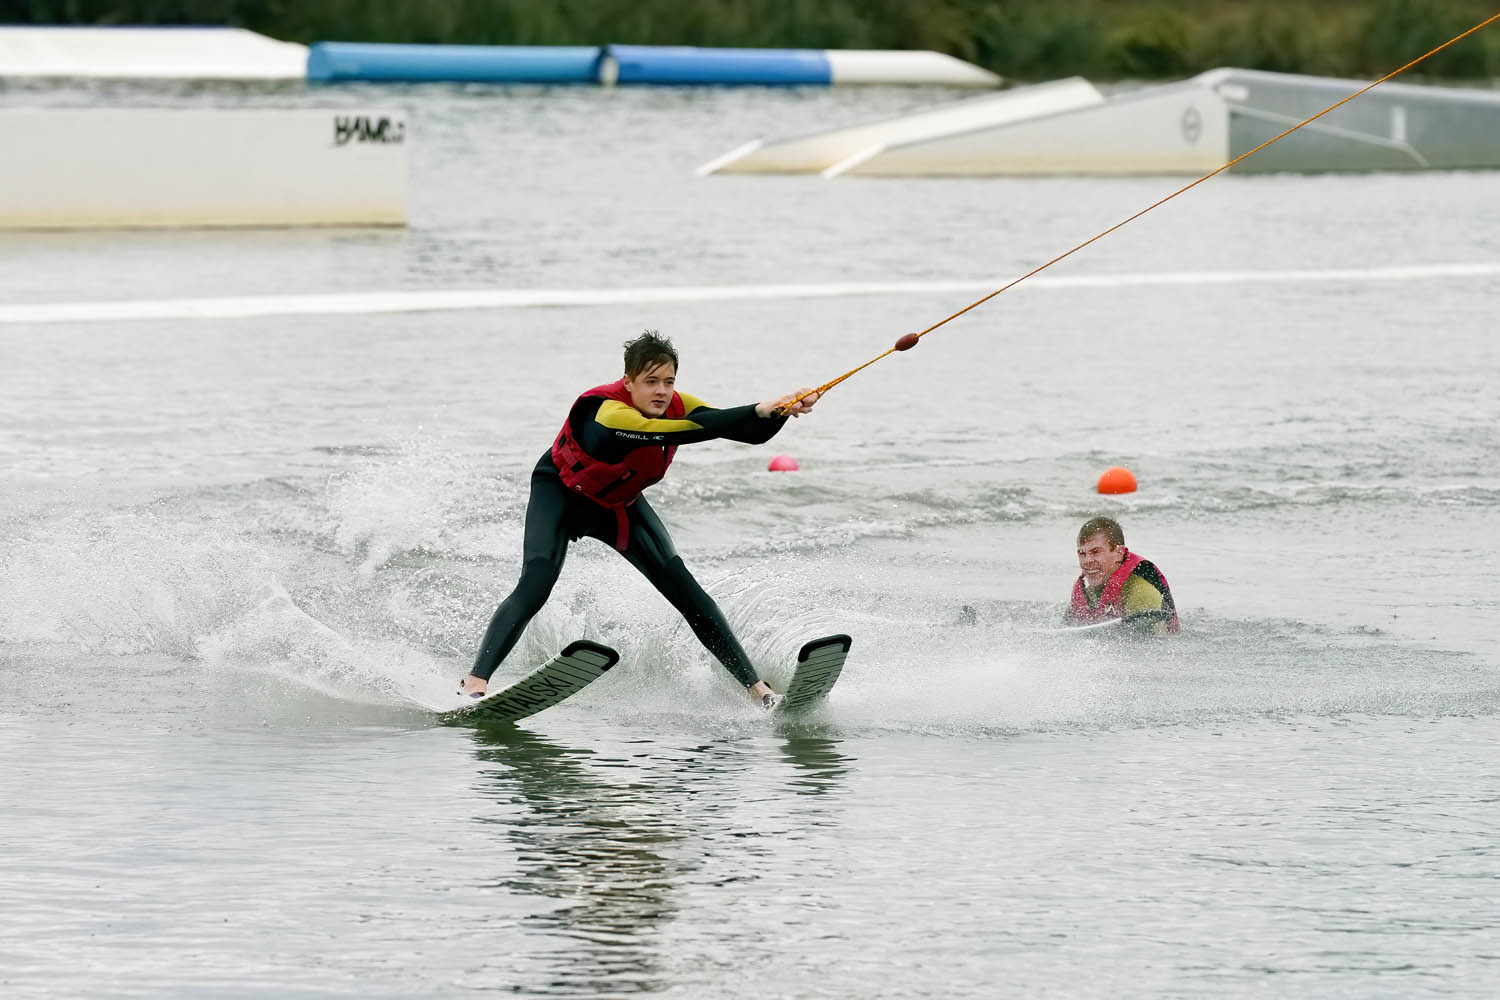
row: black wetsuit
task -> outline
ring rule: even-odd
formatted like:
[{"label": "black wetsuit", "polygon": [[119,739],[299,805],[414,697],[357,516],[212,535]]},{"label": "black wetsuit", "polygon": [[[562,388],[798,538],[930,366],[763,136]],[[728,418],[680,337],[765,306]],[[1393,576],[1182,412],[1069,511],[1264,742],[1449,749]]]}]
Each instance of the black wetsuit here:
[{"label": "black wetsuit", "polygon": [[[618,527],[615,511],[567,489],[548,450],[533,469],[525,526],[522,575],[514,590],[500,605],[486,631],[471,674],[487,680],[512,649],[529,621],[544,605],[560,573],[570,541],[587,536],[615,545]],[[568,416],[573,438],[588,454],[604,462],[618,462],[634,448],[673,446],[718,438],[756,444],[770,440],[786,421],[784,417],[759,418],[753,405],[717,410],[683,393],[688,415],[680,419],[647,419],[632,408],[596,396],[579,399]],[[759,679],[754,667],[715,602],[695,580],[678,555],[667,530],[643,495],[625,508],[629,539],[621,553],[684,617],[702,643],[740,683],[748,687]]]}]

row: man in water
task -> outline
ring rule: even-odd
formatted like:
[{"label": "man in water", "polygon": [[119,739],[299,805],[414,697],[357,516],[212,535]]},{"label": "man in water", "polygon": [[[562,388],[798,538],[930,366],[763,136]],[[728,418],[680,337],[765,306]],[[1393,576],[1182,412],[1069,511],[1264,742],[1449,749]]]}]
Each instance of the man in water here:
[{"label": "man in water", "polygon": [[702,643],[763,707],[772,707],[777,696],[761,679],[715,602],[695,580],[676,551],[667,530],[641,492],[663,478],[679,445],[721,438],[751,444],[765,443],[781,429],[787,417],[808,412],[819,398],[815,392],[798,401],[796,392],[775,400],[726,409],[711,408],[697,398],[674,390],[679,357],[669,340],[649,331],[625,344],[623,379],[585,391],[574,403],[558,437],[533,470],[525,524],[522,573],[514,590],[499,606],[485,634],[471,672],[461,682],[462,693],[482,698],[488,681],[548,597],[560,573],[570,541],[587,535],[613,545],[684,617]]},{"label": "man in water", "polygon": [[1081,574],[1074,586],[1066,619],[1069,624],[1085,624],[1120,619],[1124,626],[1142,634],[1159,635],[1180,632],[1180,626],[1172,594],[1165,578],[1153,563],[1128,551],[1124,544],[1123,530],[1117,522],[1107,517],[1096,517],[1084,523],[1077,536],[1077,553]]}]

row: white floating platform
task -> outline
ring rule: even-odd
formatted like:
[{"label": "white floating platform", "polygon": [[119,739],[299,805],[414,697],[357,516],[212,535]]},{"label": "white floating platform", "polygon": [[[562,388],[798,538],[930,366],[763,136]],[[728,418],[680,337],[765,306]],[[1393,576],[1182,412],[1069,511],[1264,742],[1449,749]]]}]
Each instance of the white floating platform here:
[{"label": "white floating platform", "polygon": [[[756,140],[699,168],[697,173],[744,172],[818,173],[829,178],[844,175],[1206,174],[1365,86],[1355,81],[1225,68],[1185,81],[1104,98],[1083,80],[1059,81],[923,110],[894,119],[783,140]],[[1233,169],[1244,172],[1484,168],[1500,167],[1500,92],[1386,83],[1243,161]]]},{"label": "white floating platform", "polygon": [[0,112],[0,228],[63,228],[346,225],[402,225],[407,217],[407,120],[404,112],[378,109],[282,110],[19,109]]},{"label": "white floating platform", "polygon": [[1002,82],[999,75],[937,51],[784,49],[611,44],[605,47],[597,68],[597,81],[606,86],[626,85],[729,86],[733,85],[802,86],[877,84],[930,85],[995,88]]},{"label": "white floating platform", "polygon": [[[1500,91],[1386,82],[1252,156],[1233,168],[1236,172],[1401,170],[1418,169],[1483,169],[1500,167]],[[1370,82],[1228,68],[1204,72],[1191,81],[1225,100],[1229,113],[1229,157],[1239,156],[1366,86]]]},{"label": "white floating platform", "polygon": [[997,74],[949,55],[933,51],[911,50],[846,50],[826,49],[832,85],[884,84],[889,85],[933,85],[955,87],[992,88],[1000,86],[1002,80]]},{"label": "white floating platform", "polygon": [[[15,324],[238,319],[294,315],[361,315],[420,312],[639,305],[944,294],[978,294],[998,288],[1014,275],[995,275],[983,278],[913,281],[894,277],[883,280],[814,284],[531,289],[430,289],[209,298],[0,304],[0,324]],[[1227,271],[1039,275],[1014,289],[1016,293],[1150,287],[1188,287],[1301,283],[1328,285],[1469,280],[1490,283],[1500,277],[1500,260],[1365,267]]]},{"label": "white floating platform", "polygon": [[159,79],[305,79],[308,47],[277,40],[239,28],[62,27],[0,26],[0,77],[154,78]]}]

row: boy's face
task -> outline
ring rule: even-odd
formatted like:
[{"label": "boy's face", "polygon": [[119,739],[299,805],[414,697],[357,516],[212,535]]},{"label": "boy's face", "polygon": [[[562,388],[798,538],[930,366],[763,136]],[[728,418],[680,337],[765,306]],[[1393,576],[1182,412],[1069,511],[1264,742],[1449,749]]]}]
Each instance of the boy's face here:
[{"label": "boy's face", "polygon": [[632,406],[648,417],[658,418],[664,415],[673,395],[675,384],[675,366],[669,362],[648,367],[634,377],[626,375],[624,384],[631,397]]}]

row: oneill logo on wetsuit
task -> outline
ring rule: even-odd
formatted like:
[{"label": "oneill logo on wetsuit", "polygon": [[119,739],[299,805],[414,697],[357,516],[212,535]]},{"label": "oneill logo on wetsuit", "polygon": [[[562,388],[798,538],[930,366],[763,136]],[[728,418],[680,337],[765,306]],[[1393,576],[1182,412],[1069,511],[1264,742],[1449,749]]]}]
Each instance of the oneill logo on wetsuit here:
[{"label": "oneill logo on wetsuit", "polygon": [[1106,582],[1096,602],[1091,605],[1086,594],[1084,577],[1080,575],[1073,588],[1068,620],[1079,623],[1102,622],[1125,617],[1122,601],[1122,593],[1127,582],[1133,576],[1139,577],[1160,592],[1162,599],[1161,616],[1165,617],[1167,632],[1180,633],[1180,625],[1171,591],[1164,577],[1154,564],[1126,550],[1126,558]]}]

